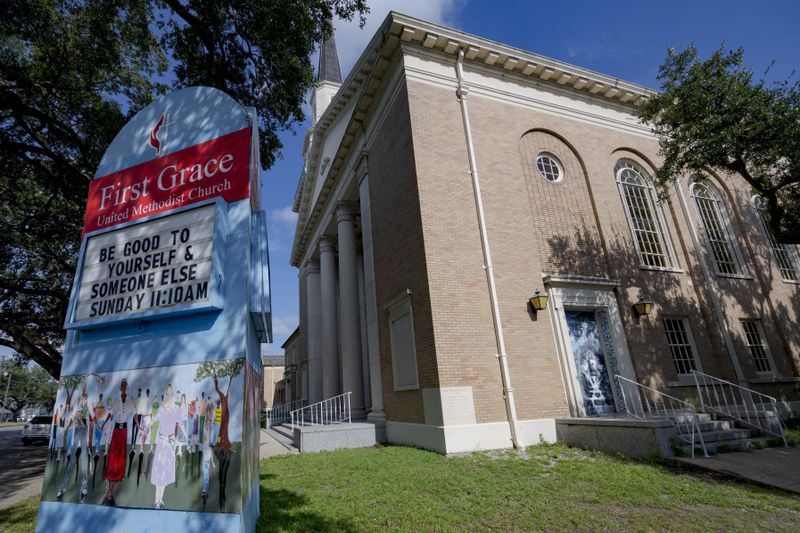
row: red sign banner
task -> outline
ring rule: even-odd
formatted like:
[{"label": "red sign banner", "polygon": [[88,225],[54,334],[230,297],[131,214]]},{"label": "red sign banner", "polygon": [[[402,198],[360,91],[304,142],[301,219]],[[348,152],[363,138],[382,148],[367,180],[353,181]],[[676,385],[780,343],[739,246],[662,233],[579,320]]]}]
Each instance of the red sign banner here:
[{"label": "red sign banner", "polygon": [[215,197],[222,197],[227,203],[247,198],[249,194],[251,141],[251,128],[246,128],[217,138],[93,180],[90,186],[83,233],[108,228],[137,219],[171,210]]}]

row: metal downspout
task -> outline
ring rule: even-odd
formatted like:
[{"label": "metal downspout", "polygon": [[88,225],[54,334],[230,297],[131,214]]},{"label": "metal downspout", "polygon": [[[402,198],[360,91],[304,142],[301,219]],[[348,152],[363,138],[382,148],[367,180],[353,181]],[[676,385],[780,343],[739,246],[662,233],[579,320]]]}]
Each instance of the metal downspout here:
[{"label": "metal downspout", "polygon": [[463,71],[462,66],[464,55],[463,49],[459,51],[456,69],[458,84],[456,94],[461,108],[474,194],[480,230],[482,247],[493,318],[494,329],[496,340],[502,380],[504,397],[513,446],[517,449],[524,449],[524,444],[520,435],[513,392],[508,366],[508,362],[497,296],[495,281],[483,206],[476,160],[467,107],[467,97],[468,89],[463,84]]}]

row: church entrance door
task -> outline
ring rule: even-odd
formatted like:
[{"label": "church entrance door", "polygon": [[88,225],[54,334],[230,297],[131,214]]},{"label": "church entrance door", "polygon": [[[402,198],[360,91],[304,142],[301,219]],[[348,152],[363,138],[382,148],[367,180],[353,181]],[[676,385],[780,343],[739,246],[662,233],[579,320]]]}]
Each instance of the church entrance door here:
[{"label": "church entrance door", "polygon": [[582,399],[583,412],[588,416],[615,413],[616,408],[612,385],[613,378],[610,374],[596,313],[592,311],[572,310],[565,310],[565,319],[567,326],[571,351],[574,361],[575,377],[578,384],[578,391]]}]

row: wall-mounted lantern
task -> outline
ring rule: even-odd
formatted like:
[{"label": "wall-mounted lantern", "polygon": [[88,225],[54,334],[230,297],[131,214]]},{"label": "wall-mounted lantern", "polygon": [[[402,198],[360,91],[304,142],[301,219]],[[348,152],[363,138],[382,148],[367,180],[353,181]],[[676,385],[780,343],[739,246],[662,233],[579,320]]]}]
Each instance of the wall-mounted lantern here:
[{"label": "wall-mounted lantern", "polygon": [[633,306],[635,311],[638,316],[644,316],[649,315],[652,309],[653,303],[648,299],[640,296],[637,302]]},{"label": "wall-mounted lantern", "polygon": [[534,295],[528,300],[535,311],[544,311],[547,307],[549,296],[541,294],[539,290],[536,290]]}]

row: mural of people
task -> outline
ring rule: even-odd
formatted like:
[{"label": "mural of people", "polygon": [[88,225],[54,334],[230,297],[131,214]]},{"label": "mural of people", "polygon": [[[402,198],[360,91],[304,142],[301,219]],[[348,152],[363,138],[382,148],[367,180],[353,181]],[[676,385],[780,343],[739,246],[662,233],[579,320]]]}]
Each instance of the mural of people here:
[{"label": "mural of people", "polygon": [[115,485],[124,478],[126,466],[126,450],[128,439],[127,431],[128,421],[135,412],[135,405],[133,400],[127,393],[128,382],[124,377],[120,384],[120,397],[114,403],[110,413],[113,424],[113,431],[107,454],[107,461],[105,466],[104,477],[108,484],[108,490],[103,505],[116,506],[113,490]]},{"label": "mural of people", "polygon": [[[212,512],[239,512],[243,495],[239,470],[246,460],[250,472],[250,456],[256,453],[249,424],[246,458],[243,454],[243,439],[245,408],[243,359],[173,366],[155,367],[67,377],[68,389],[62,383],[56,401],[54,451],[48,456],[42,500],[114,506]],[[88,394],[85,400],[79,397],[82,388]],[[107,482],[95,485],[97,477]],[[135,434],[133,428],[134,416],[137,420]],[[199,410],[202,399],[205,411]]]}]

